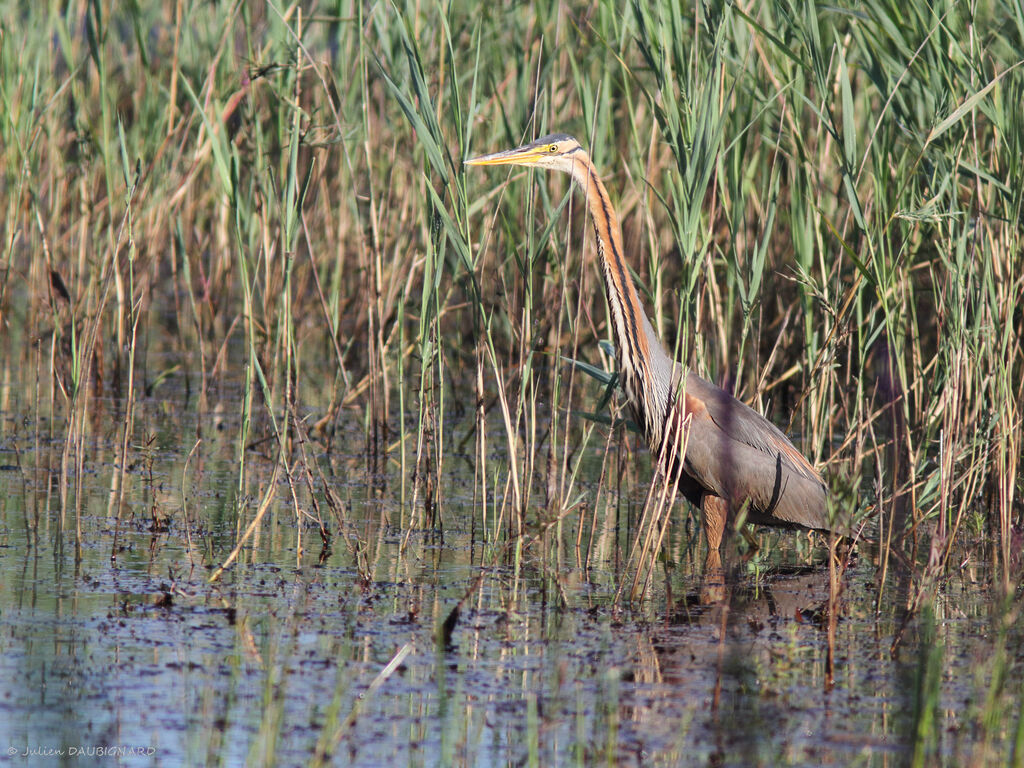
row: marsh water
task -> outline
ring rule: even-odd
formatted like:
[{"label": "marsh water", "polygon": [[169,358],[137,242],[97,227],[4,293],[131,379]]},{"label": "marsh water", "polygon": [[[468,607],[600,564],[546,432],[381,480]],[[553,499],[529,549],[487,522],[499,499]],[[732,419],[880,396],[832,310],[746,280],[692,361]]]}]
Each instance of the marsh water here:
[{"label": "marsh water", "polygon": [[[521,547],[504,548],[482,527],[474,460],[453,450],[446,458],[434,518],[426,525],[412,513],[410,472],[395,450],[385,457],[367,455],[363,414],[341,410],[329,441],[310,440],[304,447],[340,500],[343,517],[328,514],[321,479],[273,473],[275,451],[253,439],[244,449],[244,483],[239,482],[240,391],[227,387],[201,405],[173,376],[152,396],[138,398],[126,462],[121,459],[120,401],[97,399],[91,405],[81,463],[62,467],[65,425],[42,417],[18,385],[4,388],[0,442],[0,759],[12,765],[332,764],[337,765],[903,765],[922,753],[929,764],[1009,763],[1019,731],[1020,629],[995,619],[988,572],[969,558],[936,584],[927,609],[909,612],[897,578],[879,585],[878,551],[865,544],[843,576],[832,686],[827,673],[829,576],[824,551],[788,534],[757,532],[766,556],[745,562],[735,553],[727,605],[700,605],[701,565],[691,511],[679,503],[665,552],[644,601],[617,599],[631,533],[647,492],[643,472],[595,514],[585,505],[560,520],[559,534],[526,536]],[[269,505],[234,561],[211,582],[268,497]],[[457,447],[473,420],[452,415],[450,443]],[[1007,715],[994,728],[977,726],[991,711]],[[329,547],[320,538],[317,513],[331,533]],[[583,497],[592,499],[595,484],[582,483]]]}]

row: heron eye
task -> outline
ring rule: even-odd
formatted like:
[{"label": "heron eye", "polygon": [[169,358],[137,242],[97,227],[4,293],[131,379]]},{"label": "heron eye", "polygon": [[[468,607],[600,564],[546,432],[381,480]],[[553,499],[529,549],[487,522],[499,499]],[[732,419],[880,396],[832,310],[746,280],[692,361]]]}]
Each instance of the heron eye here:
[{"label": "heron eye", "polygon": [[558,151],[558,148],[556,144],[553,144],[549,146],[549,152],[554,153]]}]

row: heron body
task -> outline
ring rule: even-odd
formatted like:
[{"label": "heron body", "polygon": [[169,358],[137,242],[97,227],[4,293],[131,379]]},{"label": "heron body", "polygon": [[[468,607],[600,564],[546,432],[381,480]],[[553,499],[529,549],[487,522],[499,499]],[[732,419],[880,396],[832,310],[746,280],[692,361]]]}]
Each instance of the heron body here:
[{"label": "heron body", "polygon": [[817,471],[778,428],[754,410],[673,360],[660,342],[641,303],[624,256],[621,229],[606,189],[587,153],[577,140],[565,134],[551,134],[519,148],[466,160],[468,165],[519,165],[568,172],[583,191],[593,222],[620,367],[619,375],[636,423],[640,426],[652,453],[686,498],[701,509],[703,526],[710,550],[718,550],[730,515],[745,512],[748,522],[771,526],[831,531],[826,504],[826,487]]}]

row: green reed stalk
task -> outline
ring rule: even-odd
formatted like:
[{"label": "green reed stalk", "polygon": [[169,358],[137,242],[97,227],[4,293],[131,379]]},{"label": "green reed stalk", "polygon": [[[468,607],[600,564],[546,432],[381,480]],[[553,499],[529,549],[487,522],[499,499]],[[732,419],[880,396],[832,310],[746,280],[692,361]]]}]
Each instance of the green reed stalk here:
[{"label": "green reed stalk", "polygon": [[914,704],[911,767],[918,768],[925,765],[933,764],[938,748],[939,736],[936,723],[939,719],[939,713],[944,650],[942,643],[937,639],[935,619],[931,606],[927,606],[922,612],[921,638],[918,659]]},{"label": "green reed stalk", "polygon": [[142,298],[136,299],[136,261],[137,253],[134,238],[134,219],[132,200],[138,181],[138,169],[133,169],[125,142],[123,127],[119,122],[119,143],[123,177],[127,191],[125,195],[125,217],[123,225],[127,242],[126,246],[128,311],[125,321],[130,327],[127,345],[128,352],[127,369],[127,387],[125,397],[121,444],[116,483],[117,492],[115,510],[115,530],[112,542],[111,561],[117,560],[120,528],[124,503],[126,470],[129,463],[129,450],[134,431],[136,362],[136,346],[140,316],[139,311]]}]

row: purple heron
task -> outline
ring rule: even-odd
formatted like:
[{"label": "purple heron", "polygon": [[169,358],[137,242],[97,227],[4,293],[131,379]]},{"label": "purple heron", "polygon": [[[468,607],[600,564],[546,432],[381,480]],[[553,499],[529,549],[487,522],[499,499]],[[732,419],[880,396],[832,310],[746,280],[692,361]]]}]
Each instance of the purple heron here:
[{"label": "purple heron", "polygon": [[744,512],[747,521],[759,525],[838,532],[838,526],[830,524],[826,502],[826,488],[819,473],[778,428],[747,405],[673,361],[658,338],[642,306],[623,253],[621,229],[606,190],[587,153],[575,137],[554,133],[518,148],[465,160],[465,164],[483,166],[514,165],[568,172],[583,191],[592,218],[612,323],[621,381],[635,420],[668,478],[676,481],[678,490],[699,509],[710,552],[718,550],[729,519]]}]

